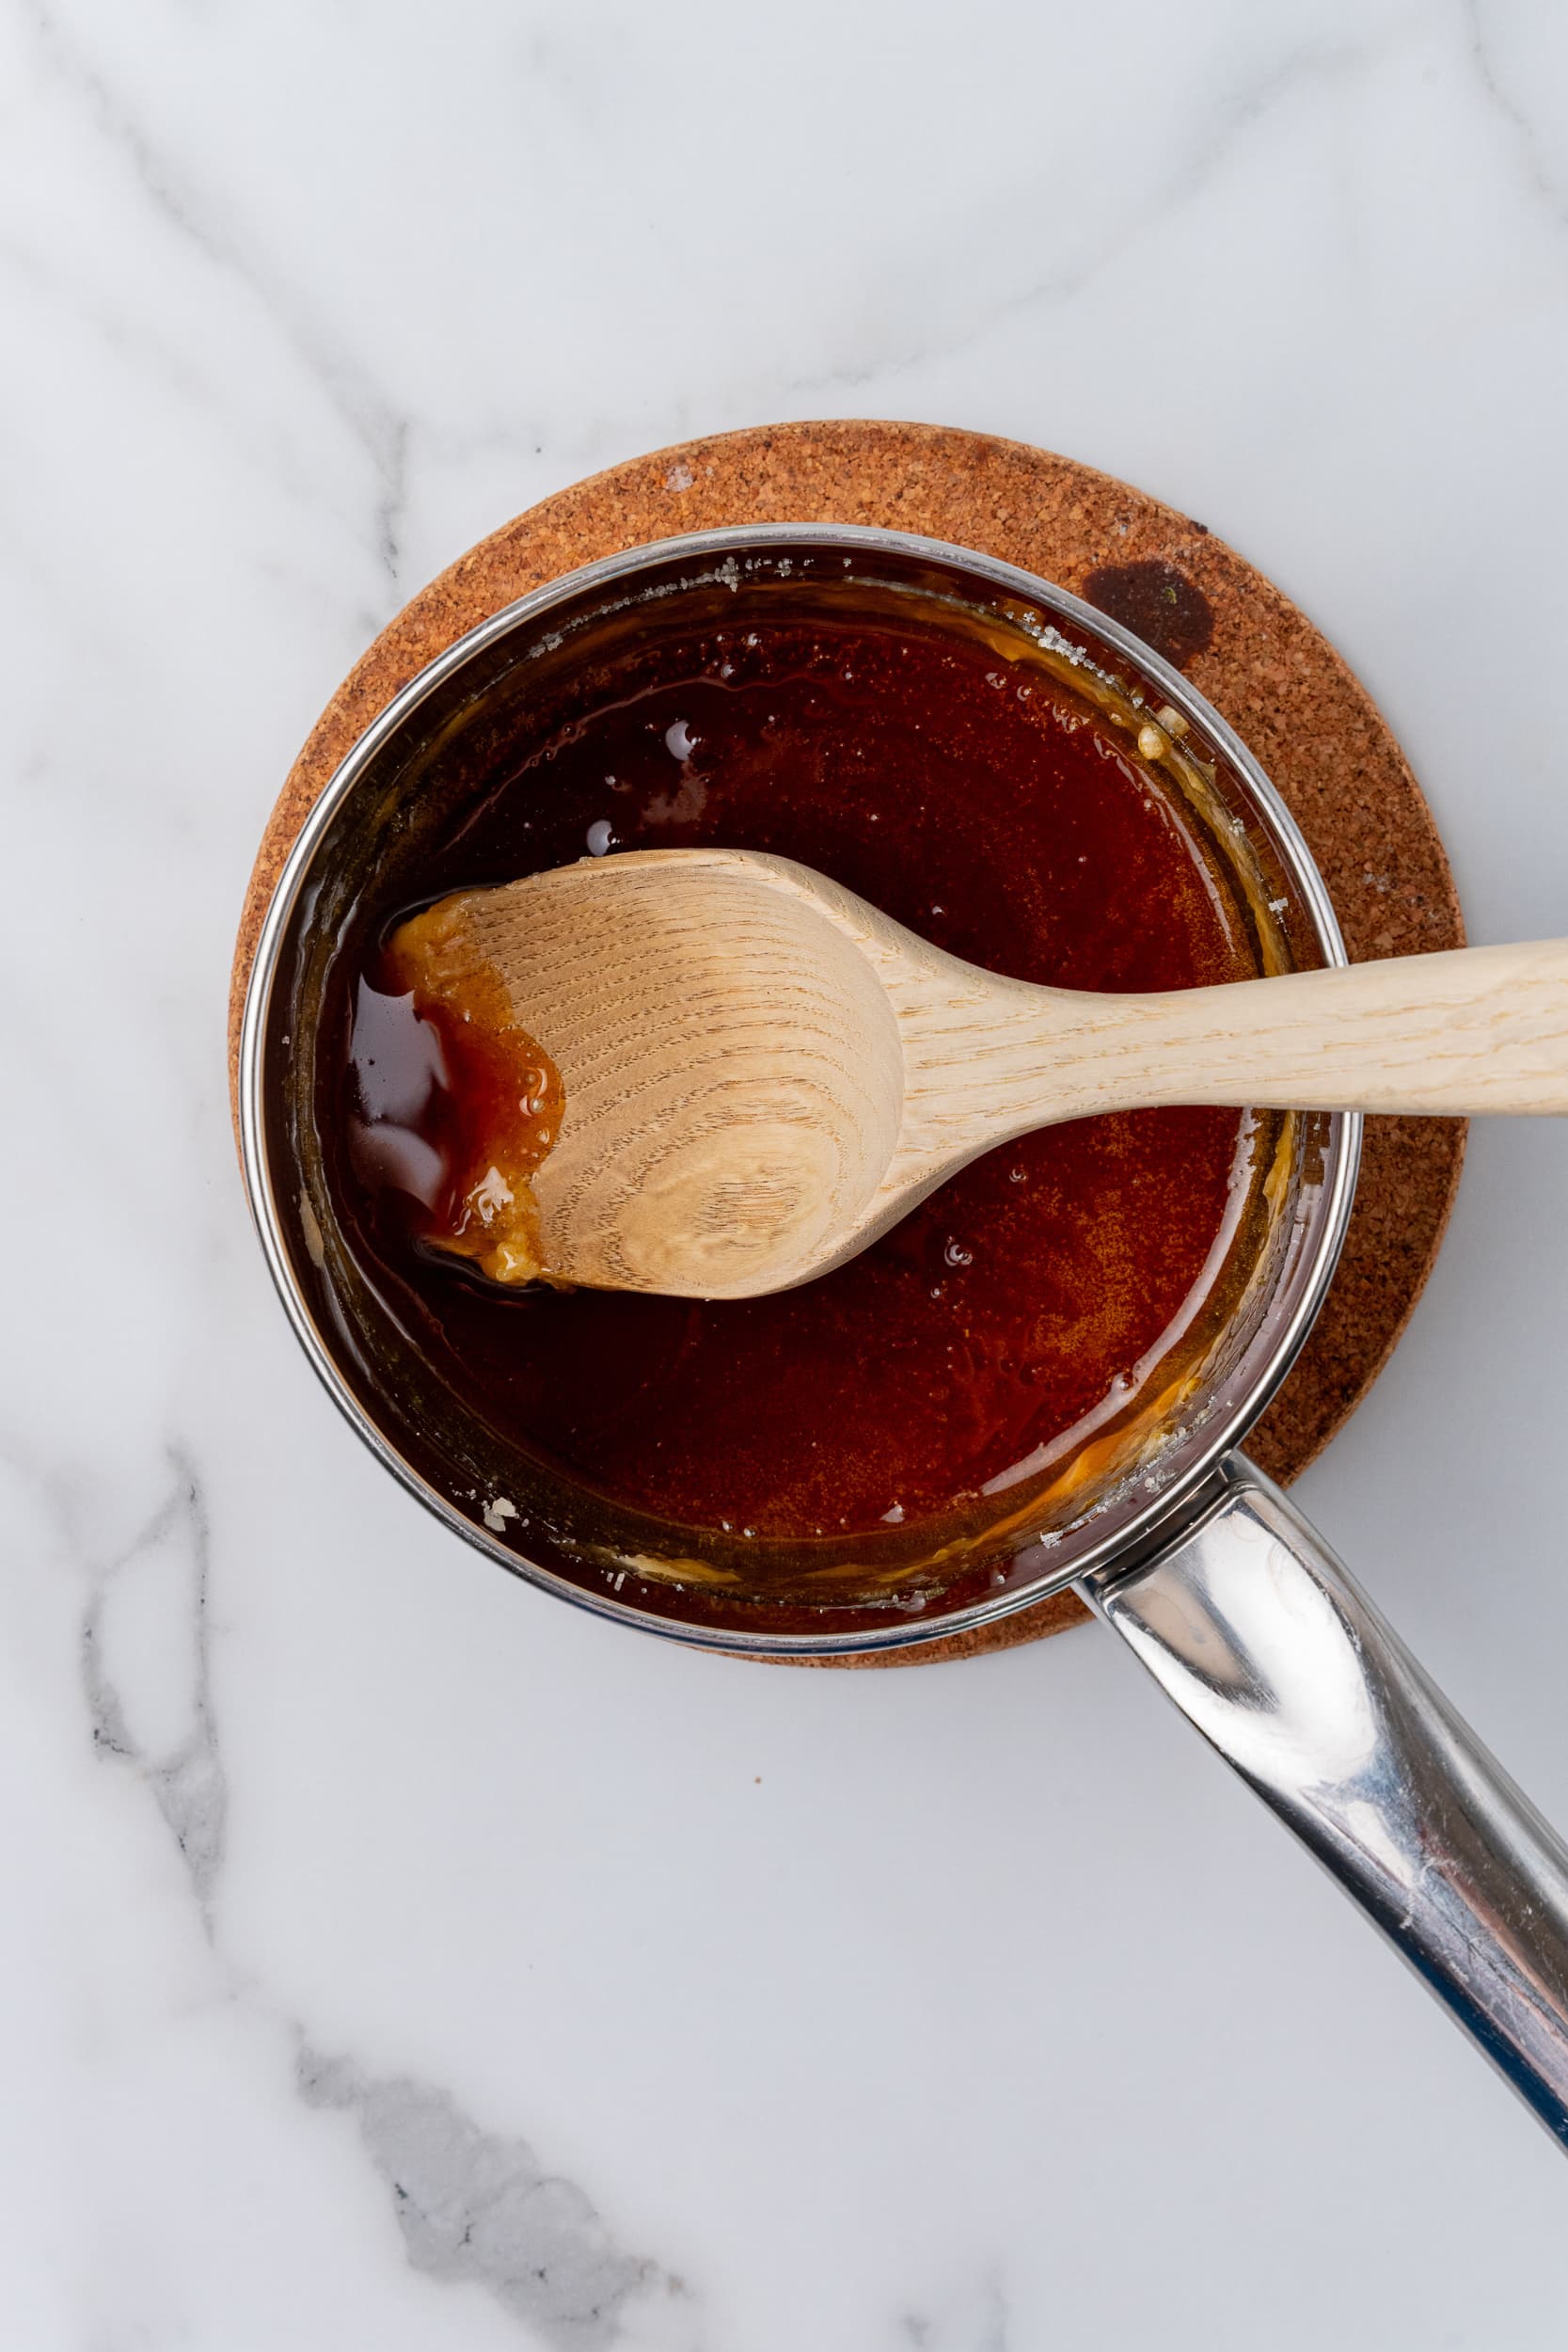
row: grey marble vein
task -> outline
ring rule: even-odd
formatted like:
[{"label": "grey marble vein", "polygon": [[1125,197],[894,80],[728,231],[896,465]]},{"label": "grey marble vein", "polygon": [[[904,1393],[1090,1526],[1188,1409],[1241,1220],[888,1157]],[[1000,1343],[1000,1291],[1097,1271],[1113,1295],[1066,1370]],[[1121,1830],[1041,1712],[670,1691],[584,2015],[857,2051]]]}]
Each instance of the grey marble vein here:
[{"label": "grey marble vein", "polygon": [[[370,2159],[387,2184],[412,2266],[438,2280],[480,2283],[511,2313],[561,2352],[604,2352],[623,2335],[622,2317],[633,2297],[680,2297],[680,2283],[650,2260],[623,2251],[583,2189],[546,2169],[527,2140],[482,2131],[444,2090],[408,2077],[370,2077],[343,2057],[326,2058],[311,2049],[303,2026],[287,2026],[299,2048],[295,2077],[306,2105],[352,2114]],[[95,1751],[102,1758],[135,1771],[149,1788],[182,1854],[210,1943],[215,1943],[214,1901],[224,1859],[228,1795],[212,1695],[209,1629],[210,1528],[200,1482],[187,1457],[172,1450],[168,1494],[121,1551],[90,1577],[81,1620],[79,1670]],[[173,1738],[151,1742],[135,1731],[137,1691],[117,1658],[110,1610],[119,1582],[150,1564],[163,1565],[171,1587],[152,1622],[161,1665],[182,1649],[179,1730]],[[228,1969],[230,1994],[265,2010]]]},{"label": "grey marble vein", "polygon": [[957,2328],[920,2313],[906,2313],[901,2324],[901,2332],[911,2352],[1009,2352],[1007,2308],[1000,2278],[993,2274],[984,2280],[976,2306],[972,2306]]},{"label": "grey marble vein", "polygon": [[40,56],[58,83],[77,97],[104,143],[121,156],[152,209],[213,264],[245,287],[370,460],[377,485],[371,536],[374,553],[392,591],[397,591],[398,524],[405,500],[408,424],[361,365],[277,278],[233,225],[220,222],[214,199],[186,186],[122,94],[67,30],[55,10],[40,1],[27,11]]},{"label": "grey marble vein", "polygon": [[680,2295],[680,2284],[645,2259],[622,2252],[582,2189],[546,2171],[527,2141],[483,2132],[440,2090],[405,2077],[370,2078],[343,2059],[327,2058],[307,2047],[301,2052],[297,2078],[308,2104],[352,2114],[372,2161],[388,2183],[412,2265],[440,2280],[476,2281],[562,2352],[601,2352],[621,2335],[621,2316],[629,2298],[650,2293]]},{"label": "grey marble vein", "polygon": [[[189,347],[155,326],[146,306],[138,310],[134,294],[119,285],[89,287],[81,272],[44,247],[36,249],[15,235],[0,235],[0,269],[11,278],[8,306],[24,296],[47,320],[46,334],[54,335],[64,319],[96,338],[104,356],[139,373],[162,400],[166,397],[192,418],[209,418],[214,413],[212,381],[194,361]],[[61,623],[78,635],[98,626],[84,603],[68,558],[57,546],[28,544],[20,516],[0,508],[0,525],[8,565],[25,555],[29,570],[58,602]],[[222,409],[236,443],[245,446],[247,460],[288,495],[309,497],[309,489],[276,437],[247,427],[243,411],[227,403]],[[107,659],[120,650],[111,634],[102,631],[99,645]],[[386,570],[382,533],[378,533],[378,565]]]},{"label": "grey marble vein", "polygon": [[383,485],[375,514],[377,557],[386,578],[394,588],[399,584],[402,556],[402,536],[408,501],[409,426],[406,419],[398,419],[389,432],[382,471]]},{"label": "grey marble vein", "polygon": [[1464,0],[1470,57],[1489,103],[1508,125],[1522,161],[1527,181],[1536,198],[1545,205],[1560,227],[1568,224],[1568,183],[1555,176],[1548,164],[1545,146],[1535,124],[1501,75],[1493,53],[1487,21],[1490,12],[1483,0]]},{"label": "grey marble vein", "polygon": [[[1173,215],[1193,204],[1220,174],[1238,137],[1263,123],[1281,103],[1291,103],[1312,84],[1333,83],[1370,62],[1375,44],[1306,43],[1216,103],[1214,119],[1206,131],[1180,143],[1178,159],[1165,179],[1120,227],[1110,223],[1076,258],[1061,259],[983,305],[976,315],[893,352],[789,378],[789,389],[798,396],[863,389],[885,376],[952,356],[1035,308],[1067,303],[1114,268],[1122,267],[1154,230],[1167,228]],[[919,280],[922,310],[929,298],[927,279]]]},{"label": "grey marble vein", "polygon": [[[79,1669],[97,1753],[130,1764],[143,1775],[181,1851],[211,1938],[213,1899],[223,1858],[228,1799],[212,1699],[208,1615],[210,1534],[200,1485],[190,1463],[177,1451],[171,1453],[173,1483],[167,1498],[122,1553],[93,1578],[82,1616]],[[173,1742],[151,1753],[133,1735],[121,1689],[104,1640],[104,1608],[116,1579],[154,1549],[171,1548],[181,1569],[184,1625],[166,1628],[167,1637],[186,1647],[183,1731]]]}]

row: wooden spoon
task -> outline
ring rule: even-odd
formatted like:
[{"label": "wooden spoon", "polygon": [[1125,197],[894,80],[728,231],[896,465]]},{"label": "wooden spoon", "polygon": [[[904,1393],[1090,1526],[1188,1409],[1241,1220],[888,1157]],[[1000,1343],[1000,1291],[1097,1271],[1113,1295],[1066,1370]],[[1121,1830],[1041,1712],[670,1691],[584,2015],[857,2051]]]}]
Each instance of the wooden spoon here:
[{"label": "wooden spoon", "polygon": [[945,954],[816,872],[785,859],[735,850],[617,853],[461,898],[460,939],[488,990],[499,979],[515,1021],[548,1048],[564,1080],[566,1111],[552,1152],[532,1177],[546,1265],[586,1284],[729,1299],[799,1285],[853,1256],[955,1171],[997,1143],[1049,1123],[1146,1105],[1203,1104],[1465,1114],[1568,1112],[1568,941],[1448,952],[1146,996],[1071,993],[997,977]]}]

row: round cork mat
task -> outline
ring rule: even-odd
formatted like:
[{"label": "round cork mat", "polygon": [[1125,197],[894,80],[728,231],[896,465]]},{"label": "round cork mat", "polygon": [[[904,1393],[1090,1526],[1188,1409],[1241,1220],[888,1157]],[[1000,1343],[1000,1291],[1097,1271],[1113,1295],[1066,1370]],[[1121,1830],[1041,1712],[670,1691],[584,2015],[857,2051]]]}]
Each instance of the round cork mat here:
[{"label": "round cork mat", "polygon": [[[243,913],[230,1000],[230,1084],[244,993],[265,904],[303,818],[348,750],[398,690],[465,631],[526,592],[585,564],[676,532],[756,521],[822,521],[895,527],[984,551],[1053,580],[1128,626],[1184,672],[1242,735],[1290,805],[1325,878],[1353,961],[1460,946],[1465,935],[1450,872],[1429,809],[1395,739],[1359,682],[1305,615],[1208,528],[1115,479],[1033,447],[959,430],[877,421],[835,421],[757,428],[680,445],[612,469],[545,501],[478,545],[420,593],[383,631],[328,704],[290,774],[265,831]],[[1435,1259],[1458,1184],[1465,1132],[1457,1120],[1370,1118],[1356,1204],[1336,1281],[1300,1359],[1249,1441],[1248,1453],[1271,1475],[1286,1483],[1313,1458],[1358,1404],[1393,1349]],[[912,1664],[1006,1646],[1065,1629],[1087,1613],[1071,1594],[1059,1594],[992,1626],[911,1649],[821,1661],[836,1665]]]}]

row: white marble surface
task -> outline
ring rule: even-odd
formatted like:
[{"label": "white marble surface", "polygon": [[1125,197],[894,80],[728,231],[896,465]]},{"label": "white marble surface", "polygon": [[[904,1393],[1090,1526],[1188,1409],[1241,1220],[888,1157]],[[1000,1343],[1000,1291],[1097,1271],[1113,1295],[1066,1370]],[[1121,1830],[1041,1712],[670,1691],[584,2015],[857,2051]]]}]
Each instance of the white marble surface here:
[{"label": "white marble surface", "polygon": [[[498,519],[595,467],[691,432],[791,416],[886,413],[992,428],[1082,455],[1201,515],[1307,605],[1379,695],[1433,798],[1478,939],[1568,930],[1562,697],[1568,489],[1568,15],[1551,0],[1153,0],[624,5],[388,0],[8,0],[0,13],[0,593],[4,598],[6,1310],[0,1379],[0,2342],[22,2352],[1054,2352],[1055,2346],[1364,2352],[1559,2342],[1564,2292],[1562,2160],[1358,1921],[1098,1631],[965,1666],[855,1677],[743,1668],[606,1629],[509,1581],[413,1509],[339,1422],[284,1328],[245,1220],[227,1132],[221,1031],[230,935],[256,834],[291,755],[338,676],[407,593]],[[1309,1508],[1544,1806],[1568,1820],[1568,1573],[1561,1509],[1568,1127],[1481,1131],[1448,1250],[1397,1362],[1303,1490]]]}]

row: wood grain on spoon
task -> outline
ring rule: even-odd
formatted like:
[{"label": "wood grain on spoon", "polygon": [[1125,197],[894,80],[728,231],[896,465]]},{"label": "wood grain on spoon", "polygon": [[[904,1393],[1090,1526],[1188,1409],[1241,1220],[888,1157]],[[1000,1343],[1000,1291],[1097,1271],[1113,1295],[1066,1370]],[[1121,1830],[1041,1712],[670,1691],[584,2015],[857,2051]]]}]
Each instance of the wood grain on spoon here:
[{"label": "wood grain on spoon", "polygon": [[1568,1112],[1568,941],[1456,951],[1153,995],[1101,995],[1043,988],[992,975],[936,949],[849,892],[792,861],[740,850],[697,849],[617,854],[450,898],[441,908],[445,986],[471,967],[477,1001],[505,1004],[517,1029],[544,1044],[564,1081],[565,1109],[552,1151],[531,1176],[544,1264],[582,1284],[732,1298],[794,1286],[852,1257],[968,1160],[1030,1129],[1101,1112],[1176,1104],[1465,1114]]}]

